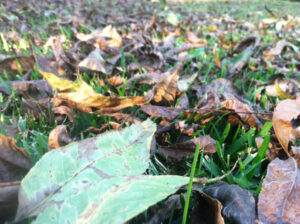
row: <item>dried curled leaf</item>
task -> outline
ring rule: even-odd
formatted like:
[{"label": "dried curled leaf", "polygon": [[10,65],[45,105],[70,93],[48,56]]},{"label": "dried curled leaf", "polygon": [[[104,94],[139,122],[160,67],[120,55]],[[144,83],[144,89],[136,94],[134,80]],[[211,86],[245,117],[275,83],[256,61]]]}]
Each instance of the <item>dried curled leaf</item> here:
[{"label": "dried curled leaf", "polygon": [[278,103],[274,111],[273,118],[273,124],[275,133],[278,140],[285,151],[287,155],[290,155],[289,148],[289,143],[295,141],[296,137],[293,131],[294,129],[292,125],[291,121],[297,118],[300,114],[300,97],[299,97],[295,100],[289,100],[291,99],[284,100]]},{"label": "dried curled leaf", "polygon": [[79,110],[90,113],[94,111],[99,111],[97,112],[106,111],[113,112],[124,108],[136,105],[142,105],[146,103],[151,99],[151,95],[144,97],[140,96],[132,97],[115,97],[103,96],[100,94],[95,92],[91,86],[90,86],[81,79],[79,79],[75,82],[70,81],[62,79],[58,77],[51,73],[47,73],[40,71],[47,80],[52,87],[57,90],[56,99],[58,100],[57,103],[65,102],[68,106],[79,109]]},{"label": "dried curled leaf", "polygon": [[70,133],[69,132],[67,126],[63,125],[58,125],[57,127],[50,132],[49,137],[49,141],[48,143],[49,149],[53,149],[61,147],[66,145],[70,143],[71,141]]},{"label": "dried curled leaf", "polygon": [[289,159],[284,161],[277,158],[269,164],[267,174],[263,184],[262,189],[259,196],[258,207],[258,214],[259,218],[264,224],[279,223],[300,224],[300,209],[299,211],[300,203],[300,171],[294,158],[290,157]]},{"label": "dried curled leaf", "polygon": [[222,215],[234,223],[243,224],[253,224],[256,217],[255,206],[255,200],[251,193],[237,185],[230,185],[224,182],[219,182],[207,187],[203,191],[210,196],[217,199],[221,202],[223,207],[222,211]]}]

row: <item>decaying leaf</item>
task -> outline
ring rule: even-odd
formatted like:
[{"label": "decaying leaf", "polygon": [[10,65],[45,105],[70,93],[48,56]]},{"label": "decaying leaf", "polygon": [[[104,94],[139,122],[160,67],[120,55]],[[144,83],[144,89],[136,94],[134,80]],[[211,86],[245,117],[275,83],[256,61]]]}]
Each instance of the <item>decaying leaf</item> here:
[{"label": "decaying leaf", "polygon": [[109,78],[108,81],[109,84],[113,86],[118,86],[123,85],[123,84],[125,80],[124,78],[118,75],[119,76],[114,76]]},{"label": "decaying leaf", "polygon": [[273,85],[270,85],[266,86],[266,94],[270,96],[279,96],[280,99],[285,99],[295,97],[295,94],[296,96],[297,92],[300,92],[300,83],[298,80],[294,79],[289,79],[284,77],[280,77],[276,79]]},{"label": "decaying leaf", "polygon": [[294,158],[290,157],[290,158],[284,161],[277,158],[271,162],[268,166],[268,170],[259,196],[258,205],[258,216],[261,221],[265,224],[277,223],[300,224],[300,209],[299,211],[300,204],[300,171]]},{"label": "decaying leaf", "polygon": [[159,106],[149,105],[144,105],[142,106],[141,107],[142,112],[143,111],[149,115],[156,117],[163,117],[168,119],[172,119],[178,116],[184,110],[177,108],[172,108]]},{"label": "decaying leaf", "polygon": [[230,185],[226,183],[221,181],[221,182],[216,183],[207,187],[203,189],[203,192],[214,198],[219,200],[222,204],[222,215],[234,223],[245,224],[252,224],[256,218],[255,205],[255,199],[249,191],[243,189],[237,185]]},{"label": "decaying leaf", "polygon": [[113,97],[103,96],[100,94],[95,92],[91,86],[90,86],[81,79],[80,79],[75,82],[70,82],[72,81],[62,79],[50,73],[41,72],[47,80],[52,87],[57,90],[56,99],[60,102],[64,102],[70,107],[76,108],[82,111],[90,113],[96,111],[100,112],[103,111],[107,111],[111,112],[135,105],[142,105],[146,103],[151,99],[151,95],[144,97],[140,96],[132,97]]},{"label": "decaying leaf", "polygon": [[13,138],[4,136],[5,135],[0,134],[0,207],[1,211],[0,216],[0,220],[7,220],[15,215],[17,207],[17,196],[19,188],[19,182],[21,179],[28,171],[32,167],[31,162],[25,150],[25,149],[16,146]]},{"label": "decaying leaf", "polygon": [[221,104],[224,108],[229,109],[234,111],[238,114],[242,121],[246,123],[251,127],[257,127],[255,126],[261,127],[261,123],[257,117],[256,116],[254,112],[249,105],[246,104],[241,101],[233,95],[231,94],[224,93],[225,99],[225,100],[221,102]]},{"label": "decaying leaf", "polygon": [[197,223],[216,224],[223,224],[225,223],[223,218],[221,214],[222,206],[221,202],[216,199],[205,193],[197,187],[193,187],[194,192],[195,194],[195,198],[196,202],[194,207],[192,211],[191,217],[192,223]]},{"label": "decaying leaf", "polygon": [[9,137],[13,137],[20,132],[20,129],[17,123],[11,124],[13,125],[9,125],[3,124],[1,121],[0,123],[0,133],[2,133],[6,136]]},{"label": "decaying leaf", "polygon": [[167,147],[163,146],[159,146],[158,148],[160,153],[164,154],[167,158],[168,159],[179,161],[182,160],[187,157],[193,157],[195,152],[195,150],[198,144],[200,144],[201,148],[202,149],[203,149],[205,154],[211,154],[216,152],[216,141],[208,135],[204,136],[202,136],[185,141],[181,143],[178,143],[172,146]]},{"label": "decaying leaf", "polygon": [[66,106],[62,106],[64,105],[56,107],[53,110],[53,111],[55,115],[55,121],[56,119],[59,123],[64,121],[66,116],[67,118],[68,116],[68,118],[72,123],[72,129],[74,128],[75,124],[75,120],[74,115],[72,109]]},{"label": "decaying leaf", "polygon": [[289,100],[291,99],[284,100],[278,103],[274,111],[273,118],[273,125],[276,136],[281,145],[285,151],[287,155],[290,155],[289,148],[289,144],[294,142],[297,138],[295,135],[294,129],[291,123],[292,119],[297,119],[300,113],[300,97],[298,97],[298,98],[294,100]]},{"label": "decaying leaf", "polygon": [[154,93],[153,100],[156,102],[160,102],[164,99],[168,101],[174,101],[176,96],[177,90],[178,72],[177,68],[172,74],[165,75],[165,78],[157,84],[154,88]]},{"label": "decaying leaf", "polygon": [[89,54],[84,60],[80,62],[78,66],[81,68],[83,68],[90,71],[100,72],[104,74],[108,74],[108,72],[106,69],[105,65],[105,61],[101,55],[101,52],[99,48],[97,48]]},{"label": "decaying leaf", "polygon": [[49,137],[48,145],[49,149],[54,149],[59,148],[68,144],[72,141],[67,126],[63,125],[58,125],[57,127],[50,132]]},{"label": "decaying leaf", "polygon": [[280,55],[282,51],[286,45],[286,41],[284,40],[279,40],[281,41],[277,42],[275,47],[268,51],[264,51],[263,53],[265,61],[266,60],[271,59],[276,56]]},{"label": "decaying leaf", "polygon": [[[38,100],[45,97],[49,97],[53,96],[53,90],[46,80],[33,80],[31,81],[9,81],[5,83],[10,87],[10,88],[14,90],[19,94],[21,95],[30,97]],[[11,94],[11,90],[7,88],[4,84],[0,83],[0,92],[6,94],[4,95],[9,95]]]},{"label": "decaying leaf", "polygon": [[8,73],[14,73],[25,72],[30,70],[33,69],[35,62],[34,57],[31,55],[27,56],[23,56],[13,57],[4,58],[4,60],[1,60],[0,63],[0,71],[5,71]]}]

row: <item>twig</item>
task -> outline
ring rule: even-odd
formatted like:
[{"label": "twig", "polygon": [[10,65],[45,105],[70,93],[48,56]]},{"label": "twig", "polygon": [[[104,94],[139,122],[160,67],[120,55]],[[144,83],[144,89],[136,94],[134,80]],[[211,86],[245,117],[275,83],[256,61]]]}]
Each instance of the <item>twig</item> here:
[{"label": "twig", "polygon": [[20,185],[21,181],[13,181],[15,182],[1,183],[0,184],[0,189],[2,187],[6,187]]},{"label": "twig", "polygon": [[211,182],[219,181],[223,179],[232,173],[235,168],[236,168],[238,161],[238,159],[235,164],[230,171],[223,175],[222,176],[209,179],[207,178],[194,178],[193,183],[204,184],[213,183]]}]

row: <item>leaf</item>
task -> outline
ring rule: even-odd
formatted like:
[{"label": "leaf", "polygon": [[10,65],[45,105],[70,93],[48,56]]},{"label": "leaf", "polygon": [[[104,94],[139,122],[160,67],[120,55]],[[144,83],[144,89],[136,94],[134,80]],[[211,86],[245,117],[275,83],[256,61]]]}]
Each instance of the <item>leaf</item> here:
[{"label": "leaf", "polygon": [[52,87],[57,91],[56,99],[66,103],[70,107],[76,108],[82,111],[90,113],[98,109],[98,112],[105,111],[113,112],[124,108],[136,105],[142,105],[146,103],[151,99],[151,95],[144,97],[140,96],[132,97],[115,97],[103,96],[100,94],[95,92],[91,86],[84,82],[81,78],[74,82],[60,78],[51,73],[40,71],[47,80]]},{"label": "leaf", "polygon": [[293,142],[296,138],[293,134],[294,127],[293,129],[291,122],[292,120],[297,118],[300,114],[300,99],[299,97],[295,100],[289,100],[291,99],[284,100],[278,103],[274,111],[273,116],[273,125],[275,133],[277,138],[287,155],[290,155],[289,151],[289,142]]},{"label": "leaf", "polygon": [[105,66],[105,61],[101,55],[101,52],[99,48],[97,48],[89,54],[85,59],[80,62],[78,66],[81,68],[88,69],[86,70],[100,72],[104,74],[108,74],[108,72]]},{"label": "leaf", "polygon": [[228,93],[224,93],[225,100],[221,102],[221,104],[224,108],[229,109],[234,111],[238,114],[242,121],[246,123],[252,128],[257,126],[261,126],[261,122],[259,120],[256,116],[252,108],[248,105],[240,100],[235,96],[232,94]]},{"label": "leaf", "polygon": [[205,193],[197,187],[193,187],[195,198],[196,204],[192,211],[191,220],[192,218],[192,223],[196,223],[217,224],[224,224],[224,220],[221,214],[222,206],[222,204],[216,199],[212,197]]},{"label": "leaf", "polygon": [[53,149],[58,148],[64,146],[68,144],[72,141],[71,138],[70,134],[66,125],[58,125],[56,128],[51,131],[49,135],[49,139],[48,143],[49,149]]},{"label": "leaf", "polygon": [[20,71],[24,73],[25,72],[30,70],[33,69],[35,61],[33,56],[31,55],[27,56],[9,57],[3,59],[5,60],[0,60],[0,70],[2,74],[2,71],[6,71],[8,73],[20,73]]},{"label": "leaf", "polygon": [[183,112],[183,110],[179,108],[167,107],[151,105],[143,105],[142,107],[141,105],[141,110],[149,115],[156,117],[163,117],[169,119],[173,119],[175,118]]},{"label": "leaf", "polygon": [[12,91],[8,88],[10,88],[14,90],[19,94],[25,96],[31,97],[38,100],[39,99],[53,96],[53,90],[46,80],[33,80],[31,81],[9,81],[4,83],[8,85],[7,86],[1,83],[0,84],[0,92],[6,95],[10,95]]},{"label": "leaf", "polygon": [[278,223],[300,224],[300,209],[299,211],[300,203],[300,171],[294,158],[290,157],[290,158],[284,161],[277,158],[271,162],[268,166],[268,170],[259,196],[258,205],[258,216],[261,221],[265,224]]},{"label": "leaf", "polygon": [[178,81],[179,76],[179,72],[183,64],[183,60],[179,62],[179,64],[175,67],[177,68],[171,69],[172,70],[165,72],[162,76],[164,77],[154,86],[153,90],[154,94],[153,99],[155,102],[160,102],[164,99],[166,99],[168,101],[174,101],[175,99],[178,87],[177,83]]},{"label": "leaf", "polygon": [[172,159],[178,161],[182,160],[187,157],[193,157],[196,148],[199,143],[201,145],[201,149],[204,149],[204,153],[207,154],[212,154],[216,152],[216,141],[208,135],[204,135],[206,136],[202,136],[185,141],[181,143],[178,143],[172,146],[167,147],[163,146],[159,146],[159,152],[165,155],[168,159]]},{"label": "leaf", "polygon": [[178,87],[179,91],[183,92],[188,90],[191,84],[193,84],[193,83],[197,77],[198,75],[196,72],[195,74],[185,79],[180,79],[178,82]]},{"label": "leaf", "polygon": [[13,218],[17,209],[17,196],[20,182],[19,181],[27,172],[31,167],[31,162],[27,154],[24,149],[16,146],[13,138],[4,136],[5,135],[0,134],[0,211],[1,209],[0,218],[0,222]]},{"label": "leaf", "polygon": [[155,124],[148,120],[138,125],[133,125],[119,132],[115,131],[89,139],[74,143],[57,150],[50,151],[32,168],[30,172],[22,181],[19,196],[19,204],[16,221],[33,216],[37,216],[36,223],[54,222],[89,223],[124,223],[150,206],[172,194],[181,186],[188,183],[189,177],[171,176],[151,176],[141,175],[149,167],[149,152],[152,137],[156,129]]},{"label": "leaf", "polygon": [[222,204],[223,207],[222,212],[223,217],[225,217],[229,220],[234,223],[243,224],[253,224],[256,217],[255,206],[255,200],[251,193],[243,189],[237,185],[230,185],[224,182],[219,182],[214,184],[203,189],[203,192],[214,198],[219,200]]},{"label": "leaf", "polygon": [[164,99],[166,99],[168,101],[174,101],[176,96],[177,88],[178,74],[177,70],[170,75],[167,76],[160,82],[154,87],[154,95],[153,100],[156,102],[160,102]]},{"label": "leaf", "polygon": [[267,60],[271,58],[271,59],[276,56],[280,55],[285,46],[286,46],[287,42],[285,40],[281,40],[277,42],[275,47],[268,51],[264,51],[263,53],[264,57],[264,60]]}]

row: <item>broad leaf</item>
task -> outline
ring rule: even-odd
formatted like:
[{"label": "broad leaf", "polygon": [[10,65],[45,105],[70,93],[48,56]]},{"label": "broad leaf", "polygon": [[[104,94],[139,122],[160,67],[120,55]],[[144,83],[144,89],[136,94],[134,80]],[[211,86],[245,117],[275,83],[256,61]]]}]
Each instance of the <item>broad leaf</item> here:
[{"label": "broad leaf", "polygon": [[121,131],[114,131],[75,143],[48,153],[42,158],[22,181],[19,196],[19,206],[16,218],[17,221],[33,216],[37,216],[36,223],[43,223],[51,221],[53,223],[122,223],[132,218],[152,205],[173,193],[181,186],[188,183],[189,179],[185,177],[175,176],[150,176],[142,175],[148,167],[150,146],[151,140],[156,129],[155,124],[148,120],[138,125],[134,125]]}]

